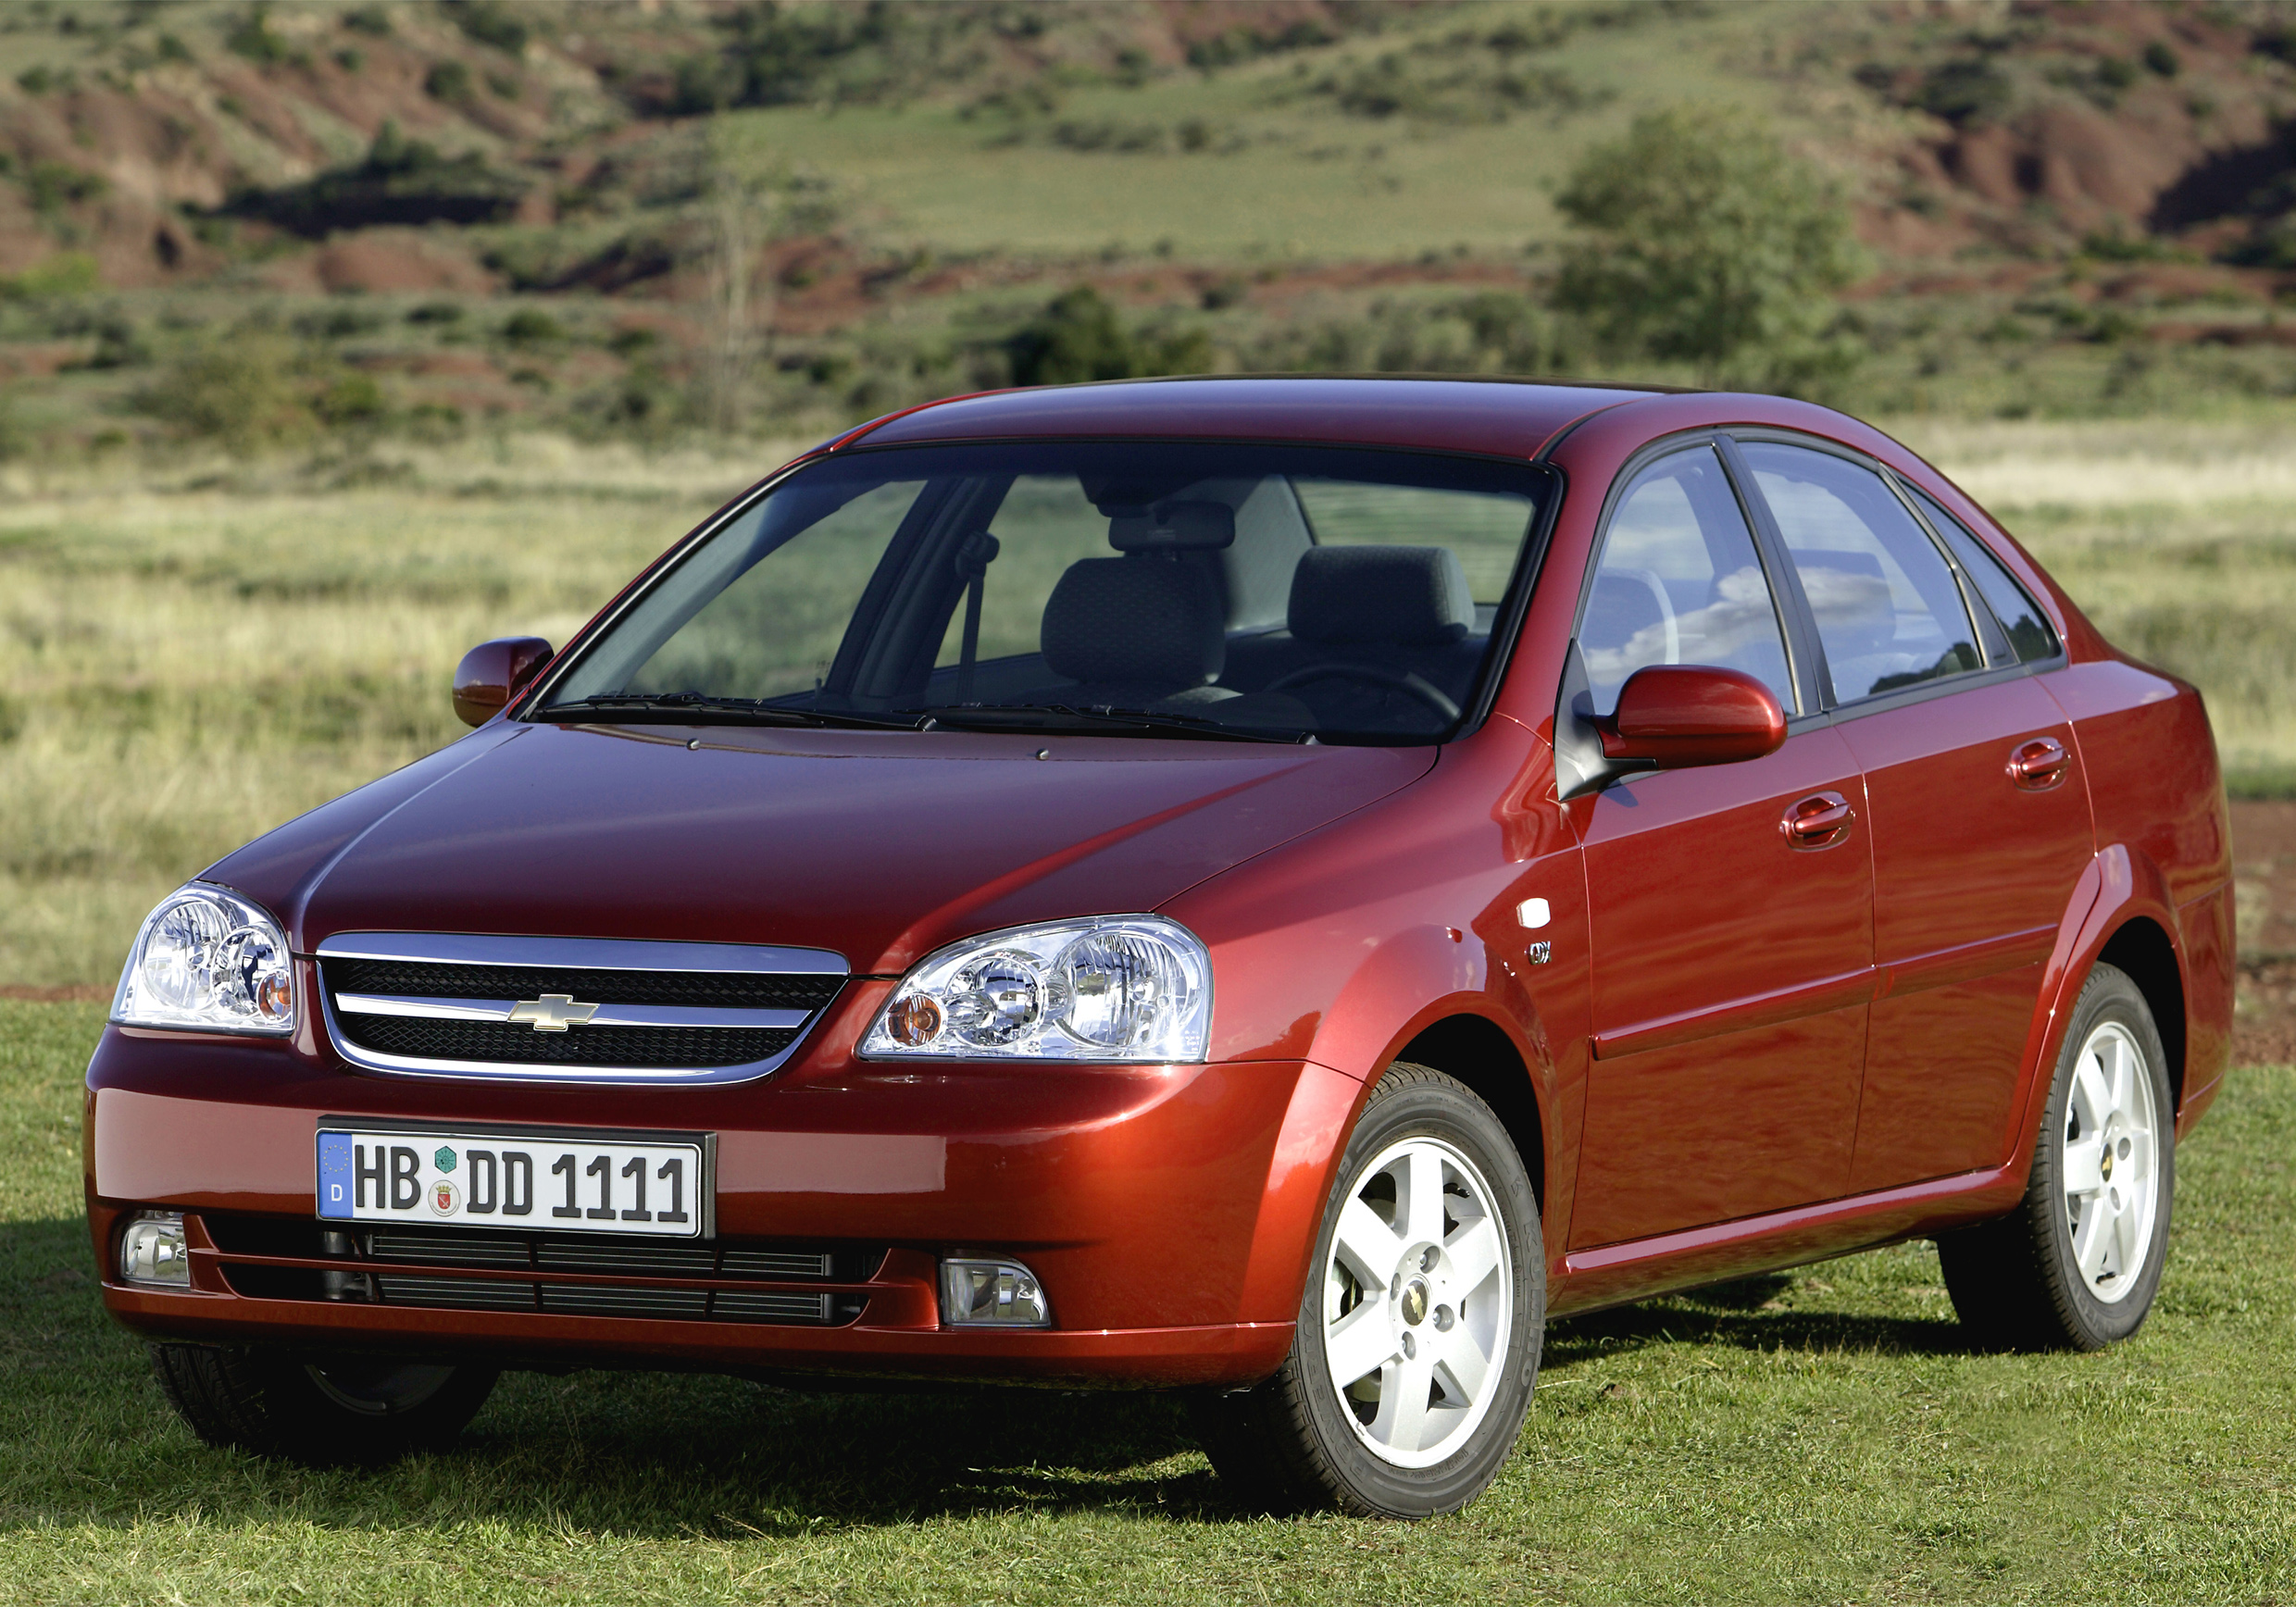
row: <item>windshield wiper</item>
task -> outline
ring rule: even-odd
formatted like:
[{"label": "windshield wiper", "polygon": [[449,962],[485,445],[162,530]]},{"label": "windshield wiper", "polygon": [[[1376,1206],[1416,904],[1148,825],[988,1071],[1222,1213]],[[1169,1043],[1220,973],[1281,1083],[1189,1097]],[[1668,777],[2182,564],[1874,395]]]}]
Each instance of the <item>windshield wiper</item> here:
[{"label": "windshield wiper", "polygon": [[937,705],[918,713],[943,727],[993,730],[1031,729],[1079,730],[1110,734],[1178,734],[1231,741],[1297,744],[1313,739],[1304,731],[1272,731],[1229,726],[1212,717],[1174,712],[1104,705],[1081,708],[1061,704],[1007,705],[994,704]]},{"label": "windshield wiper", "polygon": [[846,712],[793,707],[747,699],[711,696],[691,691],[667,693],[609,692],[545,705],[535,713],[538,717],[620,712],[666,713],[710,718],[723,716],[758,724],[914,730],[920,716],[881,717]]}]

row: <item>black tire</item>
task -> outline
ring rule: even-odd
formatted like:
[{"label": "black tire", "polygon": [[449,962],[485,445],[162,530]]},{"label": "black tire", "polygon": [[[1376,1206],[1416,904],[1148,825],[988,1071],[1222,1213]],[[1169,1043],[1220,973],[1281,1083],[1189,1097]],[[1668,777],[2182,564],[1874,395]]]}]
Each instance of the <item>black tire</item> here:
[{"label": "black tire", "polygon": [[[1199,1437],[1223,1481],[1242,1503],[1278,1513],[1332,1510],[1365,1517],[1417,1518],[1455,1511],[1483,1492],[1515,1450],[1534,1387],[1543,1335],[1545,1266],[1537,1201],[1512,1138],[1487,1104],[1462,1083],[1429,1068],[1398,1063],[1380,1078],[1341,1157],[1316,1240],[1292,1352],[1275,1376],[1247,1390],[1199,1397],[1193,1407]],[[1485,1188],[1505,1249],[1493,1276],[1511,1290],[1511,1314],[1503,1341],[1493,1333],[1487,1382],[1491,1393],[1453,1450],[1428,1466],[1398,1466],[1375,1450],[1363,1406],[1350,1405],[1334,1384],[1324,1341],[1328,1298],[1365,1303],[1387,1293],[1329,1296],[1330,1265],[1342,1210],[1375,1174],[1369,1168],[1399,1141],[1431,1139],[1473,1164]],[[1431,1309],[1425,1285],[1388,1304],[1424,1314],[1398,1319],[1411,1324],[1466,1323],[1467,1302]],[[1446,1243],[1466,1231],[1454,1227],[1447,1177],[1443,1215]],[[1427,1278],[1440,1277],[1429,1257]]]},{"label": "black tire", "polygon": [[[2102,963],[2094,968],[2075,1003],[2037,1138],[2028,1190],[2018,1208],[2008,1215],[1937,1239],[1944,1281],[1962,1322],[1980,1342],[1996,1348],[2097,1350],[2130,1336],[2141,1326],[2155,1297],[2164,1268],[2174,1194],[2174,1113],[2162,1040],[2143,995],[2125,973]],[[2117,1028],[2134,1046],[2151,1091],[2153,1207],[2140,1261],[2125,1286],[2109,1300],[2098,1297],[2076,1260],[2076,1206],[2066,1196],[2066,1149],[2082,1128],[2074,1087],[2083,1051],[2101,1028]]]},{"label": "black tire", "polygon": [[487,1399],[498,1374],[492,1368],[416,1362],[386,1356],[297,1355],[261,1350],[156,1343],[149,1346],[156,1372],[168,1401],[205,1443],[318,1465],[378,1465],[413,1452],[443,1449],[454,1441]]}]

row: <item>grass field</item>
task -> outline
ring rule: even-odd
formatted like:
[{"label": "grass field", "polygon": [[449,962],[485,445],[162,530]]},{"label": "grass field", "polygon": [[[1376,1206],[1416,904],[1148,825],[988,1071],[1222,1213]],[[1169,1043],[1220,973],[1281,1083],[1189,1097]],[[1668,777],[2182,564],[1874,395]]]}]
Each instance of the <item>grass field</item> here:
[{"label": "grass field", "polygon": [[0,1003],[0,1602],[1078,1601],[2284,1602],[2296,1596],[2296,1493],[2287,1477],[2296,1409],[2296,1069],[2241,1070],[2179,1159],[2177,1227],[2160,1307],[2136,1341],[2097,1356],[1977,1354],[1962,1343],[1928,1245],[1911,1245],[1555,1326],[1522,1449],[1491,1493],[1463,1515],[1416,1526],[1254,1519],[1232,1509],[1169,1402],[1153,1397],[962,1394],[806,1397],[706,1377],[512,1375],[455,1451],[369,1474],[308,1472],[203,1449],[169,1414],[134,1342],[99,1311],[79,1203],[79,1080],[100,1006]]},{"label": "grass field", "polygon": [[[528,434],[452,450],[406,446],[312,472],[289,464],[0,472],[0,890],[16,916],[0,932],[0,987],[102,987],[112,981],[135,922],[168,889],[257,832],[435,747],[458,732],[445,690],[459,653],[484,636],[531,631],[561,643],[627,577],[725,496],[793,451],[656,455]],[[2212,423],[1909,422],[1902,430],[2023,536],[2113,638],[2203,687],[2235,781],[2255,791],[2296,786],[2296,415],[2261,408]]]}]

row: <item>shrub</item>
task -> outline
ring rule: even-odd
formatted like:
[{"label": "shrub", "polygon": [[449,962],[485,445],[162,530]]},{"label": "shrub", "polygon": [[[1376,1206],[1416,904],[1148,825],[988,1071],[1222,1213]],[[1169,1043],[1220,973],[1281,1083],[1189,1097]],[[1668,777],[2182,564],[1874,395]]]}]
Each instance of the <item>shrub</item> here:
[{"label": "shrub", "polygon": [[288,362],[273,342],[243,339],[185,356],[137,400],[143,411],[174,427],[182,436],[217,441],[237,454],[247,455],[268,444],[290,441],[309,432],[313,417],[299,394]]},{"label": "shrub", "polygon": [[450,59],[433,64],[425,75],[424,92],[432,98],[446,104],[459,104],[470,100],[472,93],[472,76],[468,66],[459,61]]},{"label": "shrub", "polygon": [[267,9],[259,6],[251,9],[225,37],[226,47],[234,53],[259,65],[273,65],[286,60],[291,53],[286,42],[270,29]]},{"label": "shrub", "polygon": [[1590,150],[1555,202],[1583,235],[1567,252],[1554,292],[1558,307],[1586,316],[1614,347],[1692,365],[1711,379],[1734,378],[1775,389],[1795,389],[1847,368],[1854,355],[1825,335],[1836,310],[1829,293],[1855,279],[1864,266],[1846,213],[1819,175],[1784,151],[1773,137],[1729,113],[1677,109],[1639,118],[1623,140]]},{"label": "shrub", "polygon": [[529,29],[496,0],[445,0],[446,13],[466,36],[477,42],[514,56],[523,53],[529,38]]},{"label": "shrub", "polygon": [[1196,371],[1210,366],[1212,353],[1207,340],[1200,330],[1165,336],[1126,329],[1116,308],[1089,285],[1079,285],[1054,299],[1044,311],[1002,343],[1016,385],[1054,384]]},{"label": "shrub", "polygon": [[530,345],[557,341],[564,337],[565,330],[549,313],[534,308],[523,308],[514,313],[500,329],[501,338],[514,345]]}]

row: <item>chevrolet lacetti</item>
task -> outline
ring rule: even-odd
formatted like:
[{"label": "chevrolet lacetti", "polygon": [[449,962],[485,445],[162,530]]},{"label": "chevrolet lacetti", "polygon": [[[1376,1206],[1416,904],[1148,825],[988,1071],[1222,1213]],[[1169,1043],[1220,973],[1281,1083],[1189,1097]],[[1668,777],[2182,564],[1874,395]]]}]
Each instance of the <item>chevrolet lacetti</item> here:
[{"label": "chevrolet lacetti", "polygon": [[1905,448],[1838,412],[1768,397],[1426,379],[1222,379],[1117,383],[961,398],[876,420],[780,469],[672,547],[562,650],[522,637],[474,648],[454,687],[473,734],[234,852],[158,905],[135,941],[87,1081],[85,1187],[108,1309],[149,1341],[166,1393],[206,1440],[311,1460],[370,1461],[451,1439],[505,1367],[625,1366],[1188,1391],[1214,1465],[1257,1502],[1410,1516],[1458,1508],[1489,1484],[1519,1438],[1549,1318],[1912,1238],[1935,1238],[1954,1306],[1979,1343],[2097,1348],[2138,1327],[2163,1276],[2176,1146],[2227,1067],[2233,945],[2226,809],[2209,725],[2194,689],[2118,654],[1985,512]]}]

